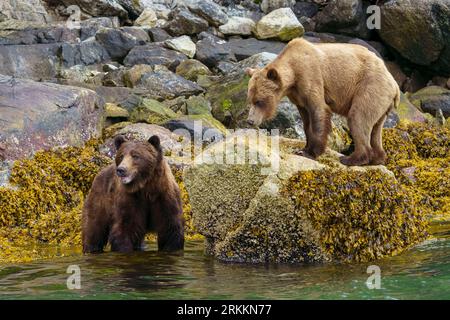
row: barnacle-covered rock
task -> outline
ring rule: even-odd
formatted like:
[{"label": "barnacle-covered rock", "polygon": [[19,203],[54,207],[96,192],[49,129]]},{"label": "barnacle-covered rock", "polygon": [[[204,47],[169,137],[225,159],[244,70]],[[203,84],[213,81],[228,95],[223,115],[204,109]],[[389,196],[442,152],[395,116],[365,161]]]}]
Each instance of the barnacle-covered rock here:
[{"label": "barnacle-covered rock", "polygon": [[[425,239],[427,223],[421,208],[415,206],[414,199],[397,181],[392,173],[383,166],[369,167],[345,167],[338,162],[339,154],[329,150],[317,161],[296,155],[303,144],[297,140],[280,138],[278,149],[276,139],[268,143],[258,143],[258,138],[249,134],[243,136],[242,131],[208,147],[184,173],[184,182],[189,194],[195,227],[206,239],[208,253],[224,261],[260,263],[287,263],[325,261],[367,261],[395,254]],[[226,160],[235,159],[234,164]],[[258,154],[257,162],[253,157]]]}]

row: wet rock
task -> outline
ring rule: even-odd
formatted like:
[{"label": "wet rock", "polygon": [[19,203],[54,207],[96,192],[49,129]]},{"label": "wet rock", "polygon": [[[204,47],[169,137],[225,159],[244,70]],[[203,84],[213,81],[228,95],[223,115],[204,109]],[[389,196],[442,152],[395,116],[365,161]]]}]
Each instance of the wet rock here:
[{"label": "wet rock", "polygon": [[135,20],[134,25],[139,26],[151,27],[155,27],[157,22],[157,17],[155,11],[149,8],[147,8],[143,10],[143,11],[137,19]]},{"label": "wet rock", "polygon": [[196,50],[196,46],[189,36],[180,36],[180,37],[169,39],[164,42],[166,46],[170,48],[171,49],[178,51],[184,54],[190,58],[194,58]]},{"label": "wet rock", "polygon": [[316,31],[321,32],[329,32],[338,33],[365,38],[367,38],[369,34],[369,30],[367,28],[363,4],[362,0],[331,0],[324,9],[317,14],[315,18],[317,23],[316,27]]},{"label": "wet rock", "polygon": [[187,59],[185,55],[176,51],[165,48],[161,44],[155,43],[151,43],[143,46],[137,46],[133,48],[124,60],[124,65],[130,67],[138,64],[159,65],[163,65],[173,70],[183,61]]},{"label": "wet rock", "polygon": [[[394,178],[392,173],[382,166],[372,167],[346,167],[339,164],[337,153],[327,151],[323,161],[315,161],[293,154],[303,145],[296,140],[280,139],[279,149],[258,142],[256,136],[237,133],[210,146],[193,161],[194,165],[184,170],[184,182],[188,192],[196,229],[206,237],[206,252],[222,261],[253,263],[284,263],[346,261],[368,261],[398,253],[426,238],[426,218],[410,203],[411,199]],[[379,220],[372,220],[369,213],[378,202],[383,209],[377,211]],[[239,158],[239,154],[258,155],[253,161]],[[405,214],[397,215],[399,209]],[[350,190],[361,190],[357,194]]]},{"label": "wet rock", "polygon": [[290,8],[282,8],[273,11],[267,15],[262,18],[256,25],[255,33],[257,38],[260,39],[277,38],[283,41],[288,41],[294,38],[302,36],[304,32],[304,28],[298,20],[295,15]]},{"label": "wet rock", "polygon": [[248,36],[252,34],[256,25],[254,21],[251,19],[243,17],[230,17],[230,18],[226,24],[222,25],[219,27],[219,31],[225,35],[239,35]]},{"label": "wet rock", "polygon": [[228,45],[231,51],[235,56],[238,61],[245,59],[262,52],[266,52],[271,53],[278,54],[284,49],[285,43],[277,41],[263,40],[258,40],[254,38],[248,38],[246,39],[229,39]]},{"label": "wet rock", "polygon": [[232,52],[227,42],[215,36],[205,33],[201,33],[201,39],[196,44],[196,54],[195,58],[203,63],[210,68],[214,67],[221,61],[234,61],[235,57]]},{"label": "wet rock", "polygon": [[416,64],[430,67],[435,71],[441,73],[450,73],[450,30],[448,22],[448,18],[450,14],[450,4],[445,0],[432,0],[428,1],[414,0],[397,0],[384,3],[381,7],[381,28],[378,32],[385,43],[400,53],[403,57]]},{"label": "wet rock", "polygon": [[192,35],[200,33],[208,29],[208,22],[194,14],[183,8],[178,8],[170,12],[168,23],[163,28],[173,36]]},{"label": "wet rock", "polygon": [[58,85],[52,83],[38,82],[22,79],[16,79],[1,75],[0,80],[0,119],[0,143],[5,147],[1,154],[4,159],[14,159],[25,158],[33,155],[35,151],[55,147],[72,146],[80,146],[90,138],[98,137],[101,133],[103,102],[94,91],[75,87]]},{"label": "wet rock", "polygon": [[212,25],[217,27],[221,25],[226,24],[228,20],[227,14],[222,10],[224,8],[210,0],[188,0],[184,2],[190,10],[198,15],[207,21]]},{"label": "wet rock", "polygon": [[197,81],[198,76],[201,75],[210,75],[212,74],[208,67],[199,61],[194,59],[183,60],[177,67],[176,70],[176,74],[177,74],[183,77],[188,80],[193,81]]},{"label": "wet rock", "polygon": [[100,44],[105,48],[109,55],[113,60],[120,60],[124,58],[129,52],[133,48],[138,45],[143,45],[146,43],[143,41],[138,41],[138,39],[131,34],[122,30],[118,29],[106,28],[102,28],[96,33],[95,38],[99,44]]},{"label": "wet rock", "polygon": [[75,65],[88,65],[100,63],[108,61],[111,59],[106,49],[93,38],[88,39],[78,44],[73,44],[63,43],[61,46],[61,55],[62,63],[64,67],[71,67]]},{"label": "wet rock", "polygon": [[62,45],[54,43],[55,44],[14,45],[0,46],[0,73],[6,75],[37,80],[49,80],[56,77],[59,64],[58,53]]},{"label": "wet rock", "polygon": [[294,4],[293,10],[294,14],[299,18],[304,17],[311,18],[317,14],[319,8],[317,4],[312,2],[306,2],[296,1],[295,6]]},{"label": "wet rock", "polygon": [[441,87],[435,86],[431,86],[420,90],[413,94],[409,96],[411,103],[418,107],[425,112],[432,114],[434,116],[439,109],[441,109],[444,116],[447,118],[450,116],[450,90]]}]

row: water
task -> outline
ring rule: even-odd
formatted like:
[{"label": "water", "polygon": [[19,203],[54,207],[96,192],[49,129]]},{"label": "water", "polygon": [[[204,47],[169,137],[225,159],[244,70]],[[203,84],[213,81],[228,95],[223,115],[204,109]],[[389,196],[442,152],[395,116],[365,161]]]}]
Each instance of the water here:
[{"label": "water", "polygon": [[[84,256],[74,252],[72,256],[26,264],[16,265],[0,266],[0,299],[7,299],[450,299],[450,225],[434,233],[434,237],[400,255],[367,264],[341,264],[289,265],[275,266],[228,264],[220,262],[203,254],[203,243],[199,241],[187,242],[184,254],[165,254],[156,252],[155,244],[151,243],[147,251],[125,255],[113,253],[91,256]],[[371,264],[377,264],[381,269],[381,289],[369,290],[366,285],[367,267]],[[81,269],[81,290],[68,290],[66,284],[68,275],[66,272],[69,265],[78,265]]]}]

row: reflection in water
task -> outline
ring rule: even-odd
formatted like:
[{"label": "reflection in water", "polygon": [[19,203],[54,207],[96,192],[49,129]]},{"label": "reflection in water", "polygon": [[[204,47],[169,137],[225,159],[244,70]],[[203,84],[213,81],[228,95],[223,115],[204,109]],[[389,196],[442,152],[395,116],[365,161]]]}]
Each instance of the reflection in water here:
[{"label": "reflection in water", "polygon": [[[398,256],[367,264],[252,265],[222,263],[203,254],[203,242],[188,242],[184,253],[170,254],[157,252],[155,243],[149,244],[148,251],[129,254],[107,253],[99,255],[82,256],[78,251],[69,256],[53,260],[20,265],[0,266],[0,286],[1,298],[12,299],[23,298],[78,299],[82,298],[97,299],[197,299],[201,298],[218,299],[412,299],[450,299],[450,230],[448,226],[436,232],[437,238],[432,239]],[[369,275],[365,272],[370,264],[377,264],[381,269],[381,290],[370,290],[364,285]],[[81,269],[81,290],[68,290],[66,286],[67,274],[67,267],[73,264],[79,265]]]}]

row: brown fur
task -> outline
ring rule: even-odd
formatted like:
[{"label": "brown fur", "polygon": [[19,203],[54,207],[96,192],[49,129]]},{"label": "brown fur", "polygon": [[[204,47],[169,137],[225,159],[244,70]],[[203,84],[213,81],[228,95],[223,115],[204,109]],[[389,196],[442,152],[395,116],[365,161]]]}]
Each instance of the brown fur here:
[{"label": "brown fur", "polygon": [[[115,140],[117,151],[115,162],[101,171],[95,178],[84,207],[82,218],[83,253],[89,253],[102,252],[105,246],[109,241],[112,251],[129,252],[135,250],[140,250],[146,233],[154,230],[158,235],[158,249],[168,251],[183,249],[184,241],[184,231],[182,213],[182,203],[179,188],[169,167],[163,156],[159,140],[155,135],[146,142],[136,142],[126,141],[120,136]],[[132,181],[128,182],[129,177]]]},{"label": "brown fur", "polygon": [[252,76],[249,82],[248,95],[248,102],[251,106],[248,120],[250,124],[257,125],[273,116],[282,97],[287,96],[298,108],[303,120],[307,143],[303,153],[307,157],[316,158],[324,152],[331,127],[331,112],[346,116],[355,145],[355,151],[348,157],[342,157],[341,162],[348,165],[384,164],[386,156],[382,144],[381,133],[387,115],[391,109],[399,105],[400,91],[398,85],[385,66],[384,62],[373,53],[361,46],[349,44],[313,44],[303,39],[295,39],[290,42],[276,59],[261,70],[247,69],[247,73]]}]

